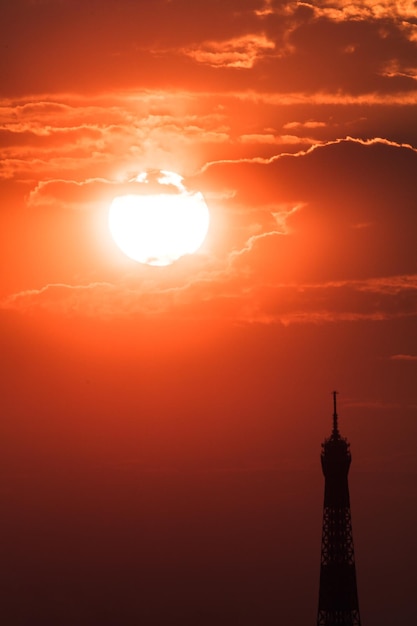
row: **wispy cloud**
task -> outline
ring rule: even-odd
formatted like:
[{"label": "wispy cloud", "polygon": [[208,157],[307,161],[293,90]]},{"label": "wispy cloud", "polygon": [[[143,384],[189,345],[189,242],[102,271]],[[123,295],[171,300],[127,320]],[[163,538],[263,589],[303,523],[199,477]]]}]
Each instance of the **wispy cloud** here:
[{"label": "wispy cloud", "polygon": [[194,47],[186,48],[182,49],[182,53],[200,63],[216,67],[248,69],[252,68],[259,59],[269,52],[275,49],[275,43],[264,34],[249,34],[223,41],[206,41]]},{"label": "wispy cloud", "polygon": [[[345,106],[406,106],[401,115],[405,126],[412,127],[412,109],[407,107],[417,102],[417,93],[353,95],[324,93],[239,91],[202,93],[141,90],[88,98],[66,94],[42,94],[38,100],[30,99],[3,100],[0,110],[1,159],[0,178],[24,180],[107,178],[126,178],[127,174],[149,167],[178,170],[185,175],[221,154],[228,159],[253,158],[255,147],[259,158],[270,158],[272,149],[295,153],[307,147],[321,144],[350,135],[363,128],[363,119],[355,112],[353,119],[345,122]],[[308,104],[320,106],[339,105],[329,122],[311,119],[294,121],[292,106],[301,107]],[[283,120],[281,126],[265,125],[262,116],[271,116],[271,107],[277,109],[270,121],[277,116]],[[389,133],[389,122],[382,114],[379,127]],[[237,106],[240,112],[239,117],[229,115]],[[398,130],[398,123],[390,133],[393,138]],[[362,140],[371,140],[367,135]]]},{"label": "wispy cloud", "polygon": [[405,354],[396,354],[389,357],[392,360],[397,361],[416,362],[417,362],[417,355]]},{"label": "wispy cloud", "polygon": [[[230,321],[237,323],[258,324],[320,324],[357,321],[398,319],[417,315],[417,305],[411,310],[394,294],[388,294],[385,300],[375,299],[372,281],[360,281],[301,285],[281,284],[254,284],[251,278],[237,274],[230,265],[216,265],[203,266],[198,274],[170,286],[157,281],[144,281],[139,287],[129,281],[123,283],[96,282],[82,285],[50,284],[40,289],[29,290],[11,295],[1,301],[1,309],[32,313],[39,311],[71,315],[102,318],[141,315],[154,317],[163,315]],[[417,360],[416,356],[404,355],[393,355],[394,360]],[[414,277],[414,290],[417,294],[417,277]]]},{"label": "wispy cloud", "polygon": [[358,144],[363,146],[382,145],[390,146],[398,148],[404,148],[412,151],[417,154],[417,148],[407,143],[400,143],[380,137],[376,137],[365,139],[347,136],[345,137],[323,142],[316,142],[307,149],[303,149],[293,153],[287,152],[281,152],[270,157],[245,157],[237,159],[223,159],[206,163],[202,169],[203,172],[212,166],[220,164],[254,163],[263,164],[271,164],[281,159],[288,157],[302,157],[311,153],[324,147],[348,143]]},{"label": "wispy cloud", "polygon": [[347,4],[341,0],[324,0],[319,6],[308,2],[299,3],[314,10],[315,16],[324,16],[334,21],[378,19],[407,20],[408,18],[412,21],[415,17],[415,3],[411,0],[401,0],[399,3],[392,0],[368,0],[354,1]]}]

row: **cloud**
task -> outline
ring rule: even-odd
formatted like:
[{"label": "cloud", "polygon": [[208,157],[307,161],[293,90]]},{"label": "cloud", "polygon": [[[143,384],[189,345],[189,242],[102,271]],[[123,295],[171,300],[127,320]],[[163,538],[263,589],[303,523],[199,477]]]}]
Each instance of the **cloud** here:
[{"label": "cloud", "polygon": [[[414,279],[413,289],[404,294],[386,292],[384,297],[377,296],[372,281],[364,281],[298,285],[254,283],[247,277],[238,276],[225,268],[217,267],[210,270],[204,269],[184,283],[170,286],[148,281],[139,286],[132,283],[117,284],[96,282],[83,285],[51,284],[39,289],[20,292],[3,299],[0,305],[3,310],[11,310],[29,314],[41,312],[70,316],[95,317],[101,319],[120,317],[143,316],[155,322],[162,317],[170,320],[191,319],[210,320],[214,322],[240,324],[319,324],[373,320],[403,319],[417,314],[417,275]],[[409,358],[402,355],[393,358]]]},{"label": "cloud", "polygon": [[[298,92],[294,93],[217,92],[149,91],[142,90],[87,98],[68,94],[43,94],[38,101],[21,99],[14,102],[5,99],[0,107],[1,163],[0,179],[26,181],[53,179],[83,180],[87,178],[125,179],[131,174],[150,167],[175,170],[185,175],[221,155],[228,159],[256,156],[270,158],[278,147],[288,152],[297,152],[302,148],[348,135],[356,135],[368,139],[373,136],[388,137],[400,144],[406,136],[409,142],[417,141],[414,120],[417,97],[415,93],[382,96],[377,94],[361,95]],[[389,109],[393,105],[400,107],[394,121]],[[369,105],[374,105],[372,120],[368,119]],[[315,119],[311,114],[311,107],[315,109]],[[333,112],[328,120],[329,106]]]},{"label": "cloud", "polygon": [[416,355],[404,354],[396,354],[389,357],[391,360],[398,361],[415,362],[417,361],[417,357]]},{"label": "cloud", "polygon": [[307,120],[309,121],[301,122],[289,122],[283,125],[283,128],[286,129],[305,128],[309,129],[322,128],[326,126],[326,124],[327,123],[318,121],[312,120]]},{"label": "cloud", "polygon": [[198,102],[194,94],[175,94],[154,92],[131,95],[122,94],[90,102],[86,99],[62,96],[62,102],[51,101],[3,103],[0,125],[0,134],[3,140],[2,157],[2,177],[23,179],[66,178],[76,178],[78,171],[84,177],[113,176],[148,167],[161,167],[167,169],[184,168],[191,157],[201,150],[214,150],[218,144],[229,141],[230,137],[224,116],[220,111],[213,112],[211,105],[212,96],[207,96],[207,103]]},{"label": "cloud", "polygon": [[[77,18],[64,1],[60,2],[49,16],[50,28],[46,30],[46,8],[41,5],[18,0],[8,4],[3,16],[3,41],[10,60],[2,82],[3,92],[16,95],[43,93],[105,93],[110,83],[113,90],[148,90],[170,88],[183,91],[191,86],[197,91],[226,92],[253,90],[257,92],[275,91],[279,94],[316,94],[327,93],[341,96],[379,93],[398,96],[416,90],[415,71],[416,42],[415,7],[411,1],[353,2],[265,2],[243,3],[236,0],[225,4],[204,2],[197,8],[191,1],[171,2],[155,0],[151,4],[122,1],[118,3],[116,25],[114,21],[114,2],[107,2],[100,12],[89,11],[89,4],[77,3]],[[382,70],[394,62],[398,68],[394,76]],[[67,24],[58,40],[54,34],[61,23]],[[93,47],[91,35],[95,32],[101,32]],[[35,45],[30,42],[35,33],[42,33]]]},{"label": "cloud", "polygon": [[[415,210],[415,178],[417,150],[385,140],[361,140],[346,139],[331,142],[292,154],[280,154],[272,157],[213,162],[196,175],[185,178],[186,187],[203,191],[211,211],[211,230],[201,255],[183,260],[168,273],[150,273],[146,267],[124,268],[119,280],[45,281],[47,287],[17,293],[3,300],[3,307],[21,311],[52,310],[68,314],[169,316],[173,318],[213,319],[219,322],[277,324],[399,319],[415,316],[417,312],[417,262],[415,252],[416,215]],[[54,179],[38,183],[28,196],[28,205],[40,212],[47,207],[56,212],[72,208],[71,214],[81,220],[80,210],[93,211],[108,204],[113,196],[129,192],[140,183],[133,181],[123,182],[101,178],[80,180]],[[52,268],[56,245],[43,237],[42,254]],[[77,245],[79,259],[84,253],[91,260],[91,251],[80,249],[89,243],[85,237]],[[96,255],[92,264],[98,268],[106,260]],[[80,226],[78,221],[65,231],[74,234]]]},{"label": "cloud", "polygon": [[268,16],[273,15],[274,13],[273,0],[263,0],[263,4],[261,8],[257,9],[255,9],[255,15],[256,15],[262,18]]},{"label": "cloud", "polygon": [[135,182],[123,184],[113,181],[108,181],[104,179],[91,179],[79,182],[78,181],[57,179],[39,182],[35,188],[28,194],[27,203],[27,207],[36,208],[51,206],[57,210],[68,209],[84,210],[93,209],[103,203],[109,203],[115,195],[119,195],[138,186]]},{"label": "cloud", "polygon": [[[233,243],[236,250],[241,251],[235,258],[235,267],[267,280],[313,282],[328,280],[376,279],[381,277],[415,274],[417,269],[413,238],[417,226],[414,205],[414,174],[417,163],[417,152],[410,147],[399,146],[385,140],[360,141],[347,139],[319,146],[294,154],[282,154],[266,159],[255,158],[209,164],[196,179],[195,184],[220,194],[224,188],[235,192],[222,202],[230,221],[239,221],[240,228]],[[247,234],[250,225],[260,221],[258,215],[272,216],[273,206],[302,207],[285,215],[286,236],[274,235],[274,228],[265,223],[262,237],[253,238],[249,248]],[[244,213],[243,206],[252,207]],[[265,233],[273,235],[266,238]]]},{"label": "cloud", "polygon": [[85,284],[75,285],[59,283],[47,285],[41,288],[20,292],[3,299],[0,306],[5,310],[13,310],[28,313],[47,312],[67,316],[96,317],[101,319],[131,316],[137,314],[153,317],[173,310],[173,304],[175,300],[176,290],[147,283],[140,287],[134,287],[124,284],[114,284],[107,282],[96,282]]},{"label": "cloud", "polygon": [[265,143],[278,144],[280,139],[273,134],[269,133],[266,134],[260,133],[252,134],[245,134],[241,135],[239,139],[243,143],[254,143],[256,144],[261,143]]},{"label": "cloud", "polygon": [[190,48],[184,48],[183,53],[198,62],[204,64],[216,67],[248,69],[253,68],[256,62],[266,54],[275,48],[275,44],[263,34],[250,34],[223,41],[207,41],[198,46]]},{"label": "cloud", "polygon": [[285,134],[286,135],[274,135],[270,133],[264,134],[260,133],[252,134],[244,134],[239,137],[239,141],[244,144],[272,144],[278,146],[290,146],[294,145],[299,147],[301,145],[317,145],[318,141],[316,139]]},{"label": "cloud", "polygon": [[341,0],[324,0],[319,6],[309,3],[304,3],[313,9],[316,15],[325,16],[336,21],[343,21],[347,19],[363,20],[378,19],[406,20],[410,18],[411,21],[415,16],[415,6],[413,0],[404,0],[397,2],[390,0],[364,0],[353,2],[347,4]]}]

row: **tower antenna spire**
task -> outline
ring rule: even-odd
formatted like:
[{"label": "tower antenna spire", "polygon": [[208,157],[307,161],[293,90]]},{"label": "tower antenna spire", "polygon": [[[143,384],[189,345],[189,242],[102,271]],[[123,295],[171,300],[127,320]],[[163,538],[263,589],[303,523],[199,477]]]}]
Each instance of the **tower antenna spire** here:
[{"label": "tower antenna spire", "polygon": [[333,397],[333,405],[334,409],[333,416],[333,437],[338,438],[339,436],[338,425],[337,404],[336,398],[338,393],[337,391],[333,391],[332,393]]}]

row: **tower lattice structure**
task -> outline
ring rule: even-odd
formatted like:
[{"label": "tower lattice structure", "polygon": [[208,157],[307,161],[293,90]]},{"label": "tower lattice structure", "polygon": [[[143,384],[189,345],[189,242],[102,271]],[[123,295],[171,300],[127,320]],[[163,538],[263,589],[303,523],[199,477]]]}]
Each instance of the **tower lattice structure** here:
[{"label": "tower lattice structure", "polygon": [[350,447],[348,441],[340,436],[338,428],[338,417],[336,407],[336,396],[337,392],[333,392],[334,411],[333,416],[333,429],[330,437],[322,443],[321,462],[325,482],[321,552],[319,600],[317,626],[361,626],[358,600],[351,518],[348,476],[351,460]]}]

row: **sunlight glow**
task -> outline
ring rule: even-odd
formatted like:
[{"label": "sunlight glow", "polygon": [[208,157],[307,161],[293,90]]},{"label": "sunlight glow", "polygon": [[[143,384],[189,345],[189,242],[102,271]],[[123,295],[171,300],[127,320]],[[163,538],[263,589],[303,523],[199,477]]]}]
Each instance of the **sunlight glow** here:
[{"label": "sunlight glow", "polygon": [[[161,193],[151,194],[134,194],[115,197],[109,211],[109,228],[114,241],[127,256],[136,261],[153,266],[166,266],[185,255],[195,253],[203,243],[209,227],[209,212],[201,192],[188,192],[182,183],[182,177],[174,173],[163,171],[157,181],[159,185],[170,186],[174,193],[167,193],[161,188]],[[142,183],[149,182],[145,174],[140,174],[136,180]]]}]

